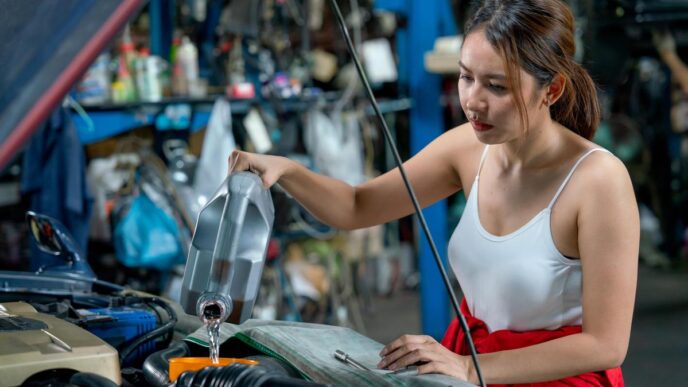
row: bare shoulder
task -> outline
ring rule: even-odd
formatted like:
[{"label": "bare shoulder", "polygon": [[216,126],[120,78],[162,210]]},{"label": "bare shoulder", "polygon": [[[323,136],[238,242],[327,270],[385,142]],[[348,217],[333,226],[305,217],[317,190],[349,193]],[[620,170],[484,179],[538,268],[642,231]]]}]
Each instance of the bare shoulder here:
[{"label": "bare shoulder", "polygon": [[[582,181],[581,185],[586,190],[601,193],[612,188],[623,189],[632,189],[630,177],[626,167],[621,160],[611,153],[604,151],[597,151],[590,154],[581,164],[576,172],[578,180]],[[603,149],[593,145],[590,149],[596,148]]]},{"label": "bare shoulder", "polygon": [[603,215],[617,216],[619,211],[629,211],[636,207],[635,195],[629,173],[622,161],[612,154],[604,151],[598,151],[590,154],[579,166],[574,177],[576,181],[574,185],[579,199],[581,215],[587,213],[593,218]]}]

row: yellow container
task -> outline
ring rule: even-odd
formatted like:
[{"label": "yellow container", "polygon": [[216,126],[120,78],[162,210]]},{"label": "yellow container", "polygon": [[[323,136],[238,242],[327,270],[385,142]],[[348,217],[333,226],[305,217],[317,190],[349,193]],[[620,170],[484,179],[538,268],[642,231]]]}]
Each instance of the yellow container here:
[{"label": "yellow container", "polygon": [[257,365],[259,362],[252,360],[237,358],[219,358],[219,363],[214,365],[209,357],[182,357],[180,358],[173,358],[169,360],[169,375],[170,381],[174,382],[183,372],[200,370],[206,367],[211,366],[219,367],[237,363],[248,365]]}]

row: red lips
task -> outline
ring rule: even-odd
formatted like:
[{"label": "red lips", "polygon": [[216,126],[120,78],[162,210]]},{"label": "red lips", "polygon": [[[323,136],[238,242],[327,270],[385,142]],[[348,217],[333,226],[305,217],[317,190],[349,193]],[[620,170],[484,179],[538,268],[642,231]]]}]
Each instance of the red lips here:
[{"label": "red lips", "polygon": [[493,125],[490,125],[477,120],[470,120],[471,123],[473,127],[476,131],[480,131],[480,132],[489,130],[489,129],[493,128]]}]

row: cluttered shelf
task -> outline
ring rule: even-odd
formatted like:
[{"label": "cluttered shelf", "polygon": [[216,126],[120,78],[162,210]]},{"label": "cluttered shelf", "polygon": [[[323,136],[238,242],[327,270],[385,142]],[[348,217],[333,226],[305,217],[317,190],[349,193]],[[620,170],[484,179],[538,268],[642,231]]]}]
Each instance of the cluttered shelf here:
[{"label": "cluttered shelf", "polygon": [[[72,107],[72,116],[77,129],[80,140],[85,145],[94,143],[145,125],[154,125],[164,127],[170,124],[165,121],[170,115],[188,117],[188,121],[180,123],[182,127],[188,128],[191,132],[195,132],[205,127],[209,120],[213,104],[217,99],[226,97],[219,95],[200,98],[169,97],[155,102],[141,102],[76,106]],[[269,108],[278,112],[295,112],[304,111],[319,103],[329,105],[335,102],[341,97],[340,93],[325,93],[318,95],[275,100],[270,100],[255,98],[247,99],[227,98],[231,108],[232,114],[241,115],[247,114],[254,105],[263,108]],[[408,110],[413,106],[410,98],[402,98],[380,100],[378,104],[382,114]],[[367,114],[374,114],[372,106],[368,105],[366,109]]]}]

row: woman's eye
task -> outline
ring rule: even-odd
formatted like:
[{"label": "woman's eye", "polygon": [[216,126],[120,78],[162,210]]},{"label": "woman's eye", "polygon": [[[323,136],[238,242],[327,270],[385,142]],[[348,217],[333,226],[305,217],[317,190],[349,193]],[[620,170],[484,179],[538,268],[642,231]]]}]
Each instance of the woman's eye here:
[{"label": "woman's eye", "polygon": [[489,84],[489,88],[493,90],[498,92],[502,92],[506,91],[506,87],[502,86],[503,85],[493,84]]},{"label": "woman's eye", "polygon": [[472,77],[468,75],[464,74],[460,74],[459,77],[460,80],[471,81],[472,81]]}]

